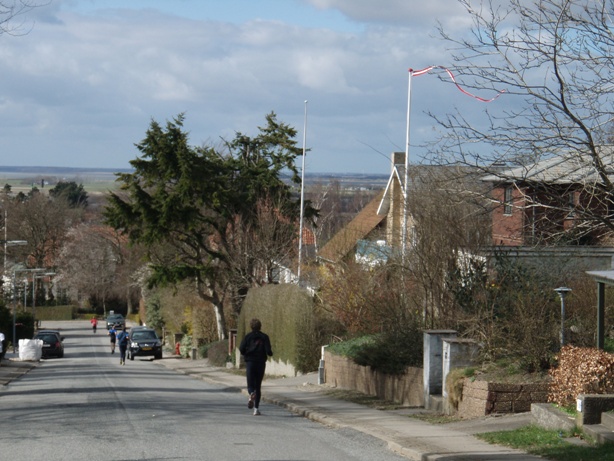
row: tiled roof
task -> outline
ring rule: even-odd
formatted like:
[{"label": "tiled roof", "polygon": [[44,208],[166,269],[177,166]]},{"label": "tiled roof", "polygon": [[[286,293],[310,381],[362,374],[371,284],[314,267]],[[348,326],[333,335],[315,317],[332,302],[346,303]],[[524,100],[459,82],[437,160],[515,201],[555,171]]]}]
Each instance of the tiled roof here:
[{"label": "tiled roof", "polygon": [[[553,157],[531,164],[508,169],[502,169],[496,173],[483,177],[482,181],[491,182],[525,181],[555,184],[574,184],[578,183],[587,184],[593,184],[601,181],[590,156],[579,154],[571,154]],[[614,153],[600,156],[610,180],[614,181]]]}]

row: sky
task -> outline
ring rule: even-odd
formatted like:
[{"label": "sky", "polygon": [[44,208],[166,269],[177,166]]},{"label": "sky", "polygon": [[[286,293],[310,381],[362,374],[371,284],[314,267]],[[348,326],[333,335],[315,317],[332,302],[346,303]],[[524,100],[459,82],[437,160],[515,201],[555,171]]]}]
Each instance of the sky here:
[{"label": "sky", "polygon": [[[32,0],[42,5],[12,20],[13,32],[0,34],[0,166],[47,166],[89,168],[130,168],[129,162],[140,154],[134,145],[142,140],[152,119],[162,124],[183,113],[191,145],[218,145],[220,138],[230,140],[239,132],[253,137],[265,123],[265,114],[276,112],[278,120],[296,128],[299,147],[306,140],[305,172],[315,173],[389,174],[391,152],[405,150],[408,107],[408,68],[419,69],[432,65],[453,67],[451,56],[436,30],[438,20],[448,31],[462,33],[470,26],[469,17],[455,0],[128,0]],[[438,132],[426,111],[443,115],[460,106],[473,113],[485,108],[436,76],[427,74],[411,78],[410,157],[414,160],[424,154],[420,147]]]}]

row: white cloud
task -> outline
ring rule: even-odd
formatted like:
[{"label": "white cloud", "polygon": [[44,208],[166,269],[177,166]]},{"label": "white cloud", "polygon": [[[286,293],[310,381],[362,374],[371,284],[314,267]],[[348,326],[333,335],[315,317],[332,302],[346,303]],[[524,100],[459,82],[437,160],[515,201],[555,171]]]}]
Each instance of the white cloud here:
[{"label": "white cloud", "polygon": [[[19,37],[0,36],[0,126],[13,129],[0,135],[0,152],[19,150],[23,155],[10,159],[18,164],[126,167],[136,154],[133,144],[141,140],[152,117],[160,122],[184,112],[193,144],[233,136],[235,130],[254,134],[268,112],[275,111],[281,120],[302,129],[304,100],[309,100],[309,143],[314,151],[307,165],[313,171],[364,171],[388,173],[389,162],[368,145],[387,155],[404,144],[405,130],[407,68],[450,63],[441,43],[433,38],[435,19],[457,20],[456,10],[445,0],[427,2],[397,1],[379,2],[351,0],[304,0],[299,18],[290,7],[276,11],[277,2],[262,2],[257,17],[243,21],[217,20],[213,5],[231,8],[235,0],[217,3],[183,0],[180,12],[172,12],[172,2],[151,2],[152,8],[136,8],[148,2],[94,2],[86,4],[116,6],[104,10],[84,9],[85,3],[56,0],[31,14],[34,26],[29,34]],[[445,110],[458,96],[434,77],[421,77],[412,101],[412,122],[420,135],[431,128],[422,113],[427,109]],[[340,21],[339,12],[362,26],[353,29]],[[306,10],[310,3],[321,9],[317,13]],[[190,4],[197,13],[188,18]],[[339,22],[339,29],[330,25]]]}]

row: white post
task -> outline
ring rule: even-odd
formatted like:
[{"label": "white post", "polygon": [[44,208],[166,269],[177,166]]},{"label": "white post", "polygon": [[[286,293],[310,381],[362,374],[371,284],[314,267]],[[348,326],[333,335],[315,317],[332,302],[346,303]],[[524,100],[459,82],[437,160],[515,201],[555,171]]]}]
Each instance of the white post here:
[{"label": "white post", "polygon": [[303,142],[302,165],[301,184],[300,207],[299,237],[298,260],[298,266],[297,273],[298,283],[300,284],[301,275],[302,257],[303,226],[304,214],[304,194],[305,172],[306,144],[307,115],[307,99],[304,102],[304,119]]},{"label": "white post", "polygon": [[407,239],[407,232],[408,210],[409,206],[408,201],[408,186],[409,176],[408,172],[409,166],[410,127],[410,118],[411,96],[411,82],[413,70],[409,68],[408,77],[408,96],[407,105],[406,128],[405,164],[403,195],[403,210],[402,233],[402,240],[401,244],[402,252],[402,261],[405,262]]}]

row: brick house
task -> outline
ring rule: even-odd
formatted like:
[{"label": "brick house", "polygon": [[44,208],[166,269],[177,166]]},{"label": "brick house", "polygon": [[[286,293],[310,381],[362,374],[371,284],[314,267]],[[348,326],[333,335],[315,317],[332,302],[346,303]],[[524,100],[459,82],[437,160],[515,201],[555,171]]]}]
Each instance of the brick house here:
[{"label": "brick house", "polygon": [[595,224],[595,217],[608,214],[611,208],[609,195],[600,190],[601,182],[595,170],[586,159],[578,155],[567,157],[558,156],[534,164],[508,169],[503,169],[481,179],[492,184],[492,245],[497,246],[508,247],[562,245],[603,245],[604,228]]}]

